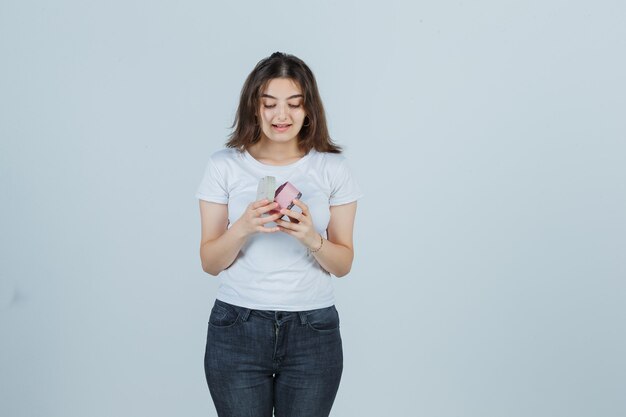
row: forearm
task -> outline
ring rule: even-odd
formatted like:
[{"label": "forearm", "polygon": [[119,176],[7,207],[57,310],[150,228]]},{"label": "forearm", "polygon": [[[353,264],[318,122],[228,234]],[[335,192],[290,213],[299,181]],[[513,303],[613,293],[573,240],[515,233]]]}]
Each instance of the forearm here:
[{"label": "forearm", "polygon": [[211,275],[215,276],[228,267],[234,262],[244,244],[246,243],[247,239],[246,235],[240,231],[235,223],[231,228],[227,229],[222,235],[215,239],[207,242],[201,245],[200,252],[201,261],[203,270]]},{"label": "forearm", "polygon": [[[324,238],[320,250],[311,253],[322,267],[325,270],[337,277],[342,277],[346,275],[350,272],[354,255],[353,249],[339,244],[336,244]],[[320,244],[320,240],[318,239],[314,247],[309,249],[316,250]]]}]

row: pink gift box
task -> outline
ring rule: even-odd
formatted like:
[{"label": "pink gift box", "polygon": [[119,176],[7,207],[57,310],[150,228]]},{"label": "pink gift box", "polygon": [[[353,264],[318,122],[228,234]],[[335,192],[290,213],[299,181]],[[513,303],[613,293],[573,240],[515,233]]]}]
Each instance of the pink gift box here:
[{"label": "pink gift box", "polygon": [[275,194],[274,201],[279,205],[278,210],[285,208],[286,209],[290,209],[294,206],[293,199],[299,199],[303,194],[294,186],[290,182],[286,182],[277,188]]}]

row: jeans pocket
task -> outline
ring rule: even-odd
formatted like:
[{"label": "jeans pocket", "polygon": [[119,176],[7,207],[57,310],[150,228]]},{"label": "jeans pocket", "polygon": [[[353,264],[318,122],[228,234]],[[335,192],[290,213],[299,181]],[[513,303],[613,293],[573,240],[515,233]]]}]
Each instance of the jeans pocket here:
[{"label": "jeans pocket", "polygon": [[239,314],[237,310],[231,306],[226,303],[216,300],[211,312],[209,319],[209,323],[210,327],[221,328],[225,328],[230,327],[234,325],[238,322]]},{"label": "jeans pocket", "polygon": [[333,332],[339,329],[340,325],[339,316],[335,306],[329,307],[311,311],[307,315],[307,323],[310,328],[315,331],[324,333],[327,332]]}]

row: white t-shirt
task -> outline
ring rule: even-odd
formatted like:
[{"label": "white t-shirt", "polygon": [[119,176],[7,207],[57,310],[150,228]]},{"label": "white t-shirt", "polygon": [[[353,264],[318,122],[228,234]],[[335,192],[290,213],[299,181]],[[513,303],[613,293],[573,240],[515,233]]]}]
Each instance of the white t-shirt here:
[{"label": "white t-shirt", "polygon": [[[346,204],[361,198],[362,194],[343,156],[339,154],[323,153],[313,150],[294,163],[283,166],[266,165],[253,158],[247,151],[226,148],[216,152],[210,157],[196,195],[198,199],[227,205],[230,225],[239,219],[249,204],[255,200],[259,181],[264,176],[275,176],[277,186],[289,180],[302,194],[301,201],[309,207],[313,223],[317,231],[325,237],[330,217],[330,206]],[[317,261],[297,239],[283,232],[253,234],[245,244],[233,264],[219,274],[221,281],[217,296],[219,300],[236,305],[253,309],[267,310],[300,311],[328,307],[334,304],[333,288],[330,274],[321,268]],[[275,222],[266,225],[275,227]]]}]

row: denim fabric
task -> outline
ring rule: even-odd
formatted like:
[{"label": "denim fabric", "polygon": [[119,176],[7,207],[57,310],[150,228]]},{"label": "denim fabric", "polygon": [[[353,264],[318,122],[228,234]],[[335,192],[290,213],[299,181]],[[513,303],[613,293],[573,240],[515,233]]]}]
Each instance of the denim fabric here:
[{"label": "denim fabric", "polygon": [[208,386],[219,417],[271,417],[273,410],[276,417],[320,417],[329,415],[340,382],[343,366],[343,358],[338,313],[334,306],[320,309],[296,312],[252,310],[216,300],[209,319],[204,365]]}]

